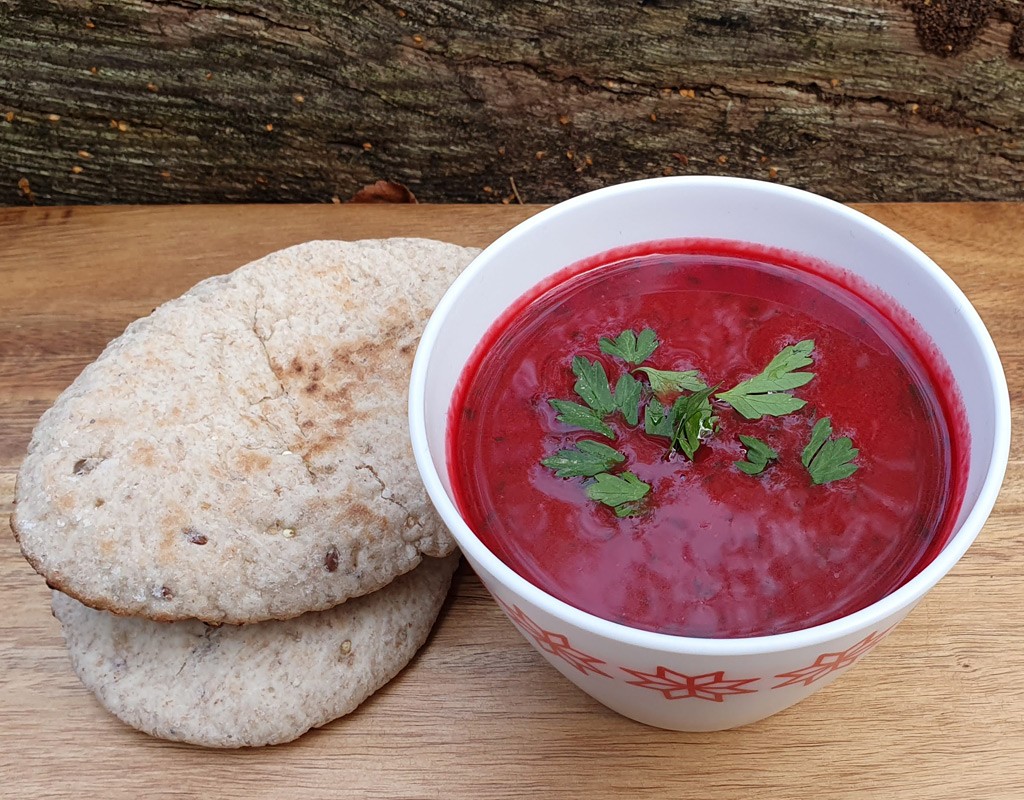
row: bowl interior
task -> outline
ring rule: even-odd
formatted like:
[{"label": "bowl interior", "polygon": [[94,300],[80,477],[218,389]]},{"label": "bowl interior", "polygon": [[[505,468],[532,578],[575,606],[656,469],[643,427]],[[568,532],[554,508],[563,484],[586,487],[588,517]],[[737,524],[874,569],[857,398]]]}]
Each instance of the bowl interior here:
[{"label": "bowl interior", "polygon": [[994,502],[1005,468],[1009,439],[1009,405],[1004,375],[995,348],[977,313],[949,277],[912,244],[867,216],[810,193],[755,181],[726,178],[662,178],[609,187],[554,206],[513,229],[487,248],[454,283],[439,305],[425,331],[414,367],[410,396],[413,442],[422,475],[439,511],[464,548],[485,549],[457,514],[446,462],[446,429],[450,402],[464,366],[488,329],[514,301],[546,278],[576,262],[616,248],[654,240],[688,238],[728,239],[788,250],[839,267],[893,299],[932,342],[958,386],[970,436],[969,465],[963,501],[953,534],[934,565],[917,578],[906,603],[919,596],[954,564],[979,531]]}]

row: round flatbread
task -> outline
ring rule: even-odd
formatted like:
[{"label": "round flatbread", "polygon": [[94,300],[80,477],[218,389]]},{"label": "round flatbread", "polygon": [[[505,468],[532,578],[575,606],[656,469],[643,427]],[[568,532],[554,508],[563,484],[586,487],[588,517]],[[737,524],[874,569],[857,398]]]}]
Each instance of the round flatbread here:
[{"label": "round flatbread", "polygon": [[381,590],[324,611],[248,625],[212,627],[198,621],[164,623],[91,609],[58,592],[53,592],[53,611],[61,624],[74,668],[84,685],[94,693],[102,705],[127,724],[154,736],[211,747],[259,746],[286,742],[348,713],[397,674],[423,644],[442,605],[458,556],[429,560]]},{"label": "round flatbread", "polygon": [[414,351],[426,319],[448,285],[479,251],[429,240],[392,239],[349,242],[312,242],[280,251],[231,273],[207,280],[133,324],[88,367],[40,419],[18,478],[12,526],[26,557],[53,587],[94,608],[166,621],[195,618],[214,623],[244,623],[290,617],[375,591],[416,566],[423,555],[442,556],[454,550],[454,542],[432,510],[416,469],[407,432],[407,387]]}]

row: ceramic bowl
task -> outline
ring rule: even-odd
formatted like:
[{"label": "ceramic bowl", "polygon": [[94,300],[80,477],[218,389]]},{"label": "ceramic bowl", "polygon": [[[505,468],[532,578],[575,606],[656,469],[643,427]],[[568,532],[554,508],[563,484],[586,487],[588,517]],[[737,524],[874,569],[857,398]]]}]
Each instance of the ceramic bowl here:
[{"label": "ceramic bowl", "polygon": [[[476,573],[519,631],[555,669],[606,706],[641,723],[678,730],[709,731],[744,725],[781,711],[831,683],[877,645],[957,562],[977,536],[993,507],[1006,468],[1010,435],[1008,390],[996,349],[979,316],[952,280],[927,256],[898,234],[855,210],[807,192],[753,180],[713,177],[678,177],[639,181],[602,189],[553,206],[512,229],[483,251],[447,291],[425,329],[412,370],[410,397],[411,438],[418,466],[430,498]],[[868,607],[826,624],[777,635],[732,639],[699,639],[638,630],[593,616],[563,602],[525,580],[495,556],[474,533],[454,503],[446,460],[446,432],[449,407],[463,367],[488,329],[514,301],[538,283],[576,262],[616,248],[649,241],[693,237],[733,240],[793,251],[844,269],[891,298],[913,318],[943,356],[960,391],[970,435],[969,462],[964,500],[952,535],[941,552],[909,582]]]}]

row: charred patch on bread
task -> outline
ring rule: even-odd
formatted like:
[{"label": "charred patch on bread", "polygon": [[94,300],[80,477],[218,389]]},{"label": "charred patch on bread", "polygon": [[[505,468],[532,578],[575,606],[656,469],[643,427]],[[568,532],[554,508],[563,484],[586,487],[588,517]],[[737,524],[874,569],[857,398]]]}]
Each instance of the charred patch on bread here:
[{"label": "charred patch on bread", "polygon": [[336,547],[332,546],[326,553],[324,559],[324,565],[326,570],[332,573],[337,571],[339,563],[339,553]]}]

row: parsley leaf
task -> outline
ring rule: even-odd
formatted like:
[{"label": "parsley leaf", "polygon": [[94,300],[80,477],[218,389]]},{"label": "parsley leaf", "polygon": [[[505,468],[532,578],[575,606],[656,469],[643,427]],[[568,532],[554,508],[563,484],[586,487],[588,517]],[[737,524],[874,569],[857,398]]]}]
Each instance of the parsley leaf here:
[{"label": "parsley leaf", "polygon": [[665,409],[661,402],[653,397],[648,403],[645,409],[645,432],[650,435],[662,436],[667,438],[672,439],[673,435],[672,423],[670,417],[666,414]]},{"label": "parsley leaf", "polygon": [[751,476],[759,475],[767,467],[769,460],[778,460],[778,453],[764,442],[754,437],[740,434],[739,439],[746,449],[746,460],[734,462],[738,469]]},{"label": "parsley leaf", "polygon": [[689,395],[683,396],[677,399],[671,410],[672,430],[672,443],[669,448],[678,445],[681,451],[692,460],[701,443],[713,434],[717,420],[713,415],[713,410],[709,400],[710,396],[718,387],[705,387],[707,388]]},{"label": "parsley leaf", "polygon": [[631,364],[638,365],[642,363],[653,354],[659,344],[655,333],[651,328],[642,330],[638,337],[632,329],[624,331],[613,340],[602,336],[599,341],[599,346],[602,353],[617,357]]},{"label": "parsley leaf", "polygon": [[815,424],[810,441],[802,452],[802,461],[810,474],[813,484],[819,485],[851,476],[859,467],[851,462],[859,455],[859,449],[852,447],[852,440],[847,437],[831,439],[832,428],[830,418],[822,418]]},{"label": "parsley leaf", "polygon": [[566,425],[586,429],[603,435],[611,439],[615,439],[615,433],[601,418],[593,409],[571,401],[552,399],[547,402],[558,412],[556,419]]},{"label": "parsley leaf", "polygon": [[727,403],[748,420],[756,420],[766,416],[782,416],[800,409],[807,402],[785,392],[805,385],[814,377],[814,373],[796,371],[813,363],[810,354],[814,348],[814,340],[804,340],[794,345],[783,348],[761,373],[740,383],[731,390],[717,394],[717,398]]},{"label": "parsley leaf", "polygon": [[809,442],[802,451],[801,460],[804,467],[809,467],[811,461],[822,445],[832,434],[832,427],[830,418],[820,418],[813,427],[811,438]]},{"label": "parsley leaf", "polygon": [[595,412],[602,416],[610,414],[616,410],[616,404],[612,396],[608,378],[603,366],[599,361],[591,362],[583,356],[575,356],[572,362],[572,370],[578,379],[573,387],[576,392]]},{"label": "parsley leaf", "polygon": [[560,478],[579,477],[590,477],[606,471],[616,464],[621,463],[625,460],[625,456],[608,446],[598,442],[587,440],[580,440],[573,449],[562,449],[555,454],[542,460],[541,464],[555,471],[555,475]]},{"label": "parsley leaf", "polygon": [[624,472],[619,476],[603,473],[595,475],[595,481],[586,487],[587,494],[590,499],[600,502],[613,508],[617,516],[621,517],[630,516],[638,513],[639,509],[636,503],[644,497],[651,489],[650,485],[640,480],[631,472]]},{"label": "parsley leaf", "polygon": [[618,409],[623,415],[629,425],[633,426],[637,425],[639,416],[639,406],[641,394],[641,383],[628,373],[624,373],[618,380],[614,393],[614,402]]},{"label": "parsley leaf", "polygon": [[648,367],[643,367],[634,371],[642,372],[647,375],[653,393],[657,395],[687,391],[698,391],[706,388],[706,384],[699,378],[697,370],[678,371],[660,370]]}]

